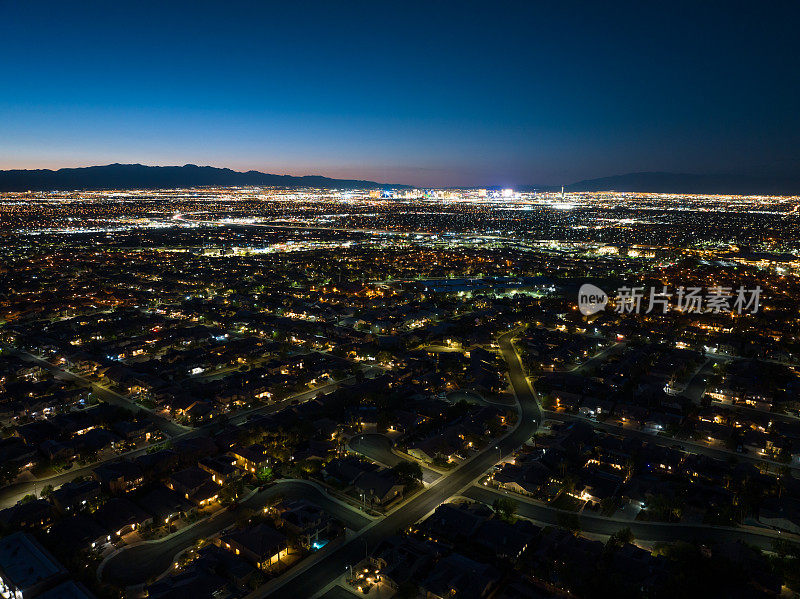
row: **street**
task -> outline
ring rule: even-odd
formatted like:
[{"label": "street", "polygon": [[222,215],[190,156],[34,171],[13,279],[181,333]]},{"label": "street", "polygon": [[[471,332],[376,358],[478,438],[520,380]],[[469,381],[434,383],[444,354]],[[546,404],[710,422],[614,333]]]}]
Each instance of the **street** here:
[{"label": "street", "polygon": [[161,541],[146,542],[142,544],[124,548],[110,558],[98,572],[98,577],[105,582],[109,582],[123,587],[145,583],[148,579],[157,576],[169,568],[176,554],[189,547],[199,539],[206,539],[218,533],[225,528],[231,526],[249,510],[261,510],[269,500],[279,496],[289,500],[304,499],[317,505],[352,530],[359,530],[370,522],[369,518],[350,507],[346,507],[308,483],[296,481],[282,481],[268,487],[242,502],[238,508],[217,513],[212,517],[187,528]]},{"label": "street", "polygon": [[536,397],[525,376],[519,359],[511,343],[513,333],[509,332],[500,337],[500,348],[509,367],[509,374],[520,409],[520,416],[516,428],[510,433],[432,484],[412,499],[397,508],[383,519],[373,522],[352,539],[311,566],[304,570],[291,573],[282,586],[272,586],[270,592],[259,589],[248,595],[246,599],[256,599],[267,595],[282,598],[312,597],[338,577],[348,565],[356,564],[365,555],[365,547],[373,547],[382,540],[422,519],[451,497],[460,493],[482,475],[502,457],[510,454],[527,441],[539,426],[542,416]]}]

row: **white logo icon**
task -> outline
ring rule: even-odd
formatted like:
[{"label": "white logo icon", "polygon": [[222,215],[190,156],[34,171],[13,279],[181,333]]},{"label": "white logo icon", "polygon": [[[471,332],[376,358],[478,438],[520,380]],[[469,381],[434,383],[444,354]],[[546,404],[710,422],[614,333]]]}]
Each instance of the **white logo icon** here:
[{"label": "white logo icon", "polygon": [[587,316],[595,314],[604,309],[608,302],[608,295],[601,289],[591,284],[586,283],[581,286],[578,293],[578,306],[581,313]]}]

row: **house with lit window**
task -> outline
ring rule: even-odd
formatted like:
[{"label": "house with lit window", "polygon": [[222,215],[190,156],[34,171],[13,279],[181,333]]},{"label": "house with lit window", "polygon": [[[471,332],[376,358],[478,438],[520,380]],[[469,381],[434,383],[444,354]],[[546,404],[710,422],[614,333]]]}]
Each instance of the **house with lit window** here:
[{"label": "house with lit window", "polygon": [[258,444],[254,444],[247,447],[239,446],[235,446],[231,448],[229,453],[234,457],[236,466],[245,471],[254,474],[263,468],[269,466],[269,457],[264,446]]},{"label": "house with lit window", "polygon": [[108,464],[102,464],[93,470],[93,475],[95,479],[99,481],[103,489],[109,490],[112,494],[119,494],[127,492],[140,486],[143,482],[144,478],[141,468],[136,464],[131,462],[122,461]]},{"label": "house with lit window", "polygon": [[320,507],[303,500],[283,503],[277,509],[279,513],[279,524],[281,529],[293,535],[301,545],[307,548],[314,546],[320,546],[320,542],[328,540],[337,528],[332,519]]},{"label": "house with lit window", "polygon": [[198,467],[210,474],[213,481],[219,485],[222,485],[235,480],[241,477],[241,470],[236,468],[236,459],[230,456],[224,455],[219,456],[211,456],[203,458],[198,462]]},{"label": "house with lit window", "polygon": [[222,547],[247,560],[262,570],[278,569],[289,555],[289,542],[288,537],[268,524],[260,522],[260,524],[231,532],[218,538],[215,542],[218,546]]},{"label": "house with lit window", "polygon": [[165,482],[168,488],[181,494],[189,501],[200,507],[204,507],[216,501],[219,493],[219,485],[214,482],[210,473],[197,467],[191,467],[175,473]]},{"label": "house with lit window", "polygon": [[93,518],[113,540],[148,525],[153,523],[153,517],[131,501],[123,497],[116,497],[110,499],[93,514]]},{"label": "house with lit window", "polygon": [[91,479],[89,480],[70,482],[66,483],[52,493],[48,499],[55,507],[62,514],[73,512],[82,509],[99,498],[101,489],[100,483],[95,480]]},{"label": "house with lit window", "polygon": [[439,561],[427,577],[420,585],[426,599],[442,599],[446,597],[455,597],[466,596],[483,599],[492,595],[495,591],[502,577],[499,571],[489,565],[475,561],[457,553],[453,553]]}]

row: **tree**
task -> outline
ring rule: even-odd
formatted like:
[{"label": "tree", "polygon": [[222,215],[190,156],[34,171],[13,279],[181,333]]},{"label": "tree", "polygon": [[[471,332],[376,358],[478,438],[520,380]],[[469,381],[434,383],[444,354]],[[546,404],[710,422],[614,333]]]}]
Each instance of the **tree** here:
[{"label": "tree", "polygon": [[[572,474],[565,474],[562,479],[562,488],[565,493],[570,493],[574,491],[576,487],[578,481],[576,476]],[[563,465],[566,467],[566,464]]]},{"label": "tree", "polygon": [[402,461],[392,468],[392,472],[400,481],[403,485],[411,485],[422,480],[423,474],[421,466],[416,462]]},{"label": "tree", "polygon": [[502,497],[494,501],[492,506],[494,510],[500,517],[502,519],[506,521],[513,521],[518,508],[517,502],[513,499]]},{"label": "tree", "polygon": [[15,466],[9,463],[2,463],[0,466],[0,485],[4,485],[9,483],[15,479],[18,473],[19,469]]},{"label": "tree", "polygon": [[411,599],[417,596],[419,591],[418,585],[410,581],[401,583],[398,587],[397,596],[400,599]]},{"label": "tree", "polygon": [[219,497],[220,504],[226,505],[234,502],[243,494],[244,486],[242,479],[237,479],[224,484],[220,490]]},{"label": "tree", "polygon": [[252,575],[248,581],[248,586],[251,590],[255,590],[266,582],[264,575],[261,572],[257,571],[252,574]]},{"label": "tree", "polygon": [[611,535],[606,545],[607,548],[613,548],[620,547],[633,542],[635,538],[630,528],[628,527],[622,529]]},{"label": "tree", "polygon": [[45,498],[49,497],[52,493],[53,493],[54,489],[53,485],[49,484],[46,484],[42,489],[40,493],[40,497]]},{"label": "tree", "polygon": [[581,531],[581,527],[580,520],[576,513],[559,513],[557,517],[558,526],[566,529],[576,533]]},{"label": "tree", "polygon": [[791,557],[800,557],[800,548],[797,544],[785,539],[774,539],[772,542],[773,549],[780,558]]},{"label": "tree", "polygon": [[307,474],[315,474],[319,472],[320,468],[320,463],[316,460],[304,460],[300,463],[300,467],[303,472]]},{"label": "tree", "polygon": [[663,494],[656,494],[649,500],[646,508],[643,513],[648,519],[668,522],[675,522],[679,521],[682,513],[682,505],[679,498],[675,497],[670,497]]}]

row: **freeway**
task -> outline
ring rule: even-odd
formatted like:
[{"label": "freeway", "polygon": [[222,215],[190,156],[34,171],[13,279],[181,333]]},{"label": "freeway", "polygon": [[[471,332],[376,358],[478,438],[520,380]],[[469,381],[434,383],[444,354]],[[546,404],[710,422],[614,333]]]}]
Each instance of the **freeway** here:
[{"label": "freeway", "polygon": [[123,587],[142,584],[167,570],[176,554],[191,546],[199,539],[206,539],[234,524],[251,510],[260,510],[273,498],[282,497],[288,500],[304,499],[317,505],[352,530],[358,530],[370,523],[370,518],[341,502],[333,499],[314,485],[305,481],[281,481],[255,494],[244,501],[235,509],[222,511],[209,518],[158,541],[146,542],[121,549],[106,560],[98,570],[98,579]]},{"label": "freeway", "polygon": [[422,519],[451,497],[458,494],[471,485],[502,457],[511,454],[531,437],[537,429],[542,419],[541,411],[536,397],[524,374],[520,361],[512,345],[512,331],[499,338],[501,351],[509,367],[509,374],[519,405],[520,415],[515,429],[499,440],[433,483],[429,487],[401,505],[384,518],[372,523],[348,541],[306,569],[299,569],[280,586],[262,587],[249,595],[246,599],[256,599],[268,595],[280,598],[312,597],[336,579],[350,565],[357,563],[363,556],[366,548],[373,547],[382,540]]},{"label": "freeway", "polygon": [[313,224],[268,221],[264,222],[234,222],[226,220],[188,220],[183,217],[201,213],[174,214],[169,220],[162,221],[166,224],[170,224],[170,220],[203,225],[226,226],[250,226],[277,229],[300,230],[315,230],[372,235],[407,237],[415,236],[436,238],[445,236],[449,238],[456,237],[475,239],[505,241],[517,241],[507,237],[497,235],[474,233],[458,233],[452,232],[445,234],[439,232],[419,231],[401,231],[389,229],[357,228],[335,227]]}]

